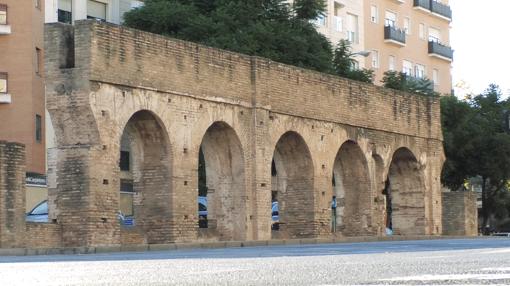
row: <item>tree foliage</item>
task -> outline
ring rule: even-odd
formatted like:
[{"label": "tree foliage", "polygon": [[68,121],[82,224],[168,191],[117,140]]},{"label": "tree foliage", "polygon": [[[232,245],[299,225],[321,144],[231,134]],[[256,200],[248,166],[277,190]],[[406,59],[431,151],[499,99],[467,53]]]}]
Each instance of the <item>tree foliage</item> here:
[{"label": "tree foliage", "polygon": [[382,80],[384,87],[399,90],[405,91],[422,95],[431,96],[438,96],[438,93],[434,91],[434,86],[433,82],[426,78],[418,78],[412,77],[402,72],[394,71],[386,71]]},{"label": "tree foliage", "polygon": [[502,199],[508,200],[508,193],[507,183],[510,178],[510,135],[508,131],[508,112],[510,105],[508,100],[502,100],[499,88],[495,85],[491,85],[483,94],[478,95],[466,102],[451,96],[442,98],[441,103],[441,109],[444,143],[444,148],[447,159],[443,168],[442,183],[454,190],[462,186],[465,180],[471,177],[480,176],[482,183],[482,208],[483,226],[491,214],[501,213]]},{"label": "tree foliage", "polygon": [[293,8],[284,0],[146,0],[144,6],[126,13],[124,19],[127,26],[155,33],[162,34],[219,48],[256,56],[266,57],[275,61],[324,72],[331,72],[332,48],[330,42],[321,34],[317,32],[311,21],[324,12],[324,0],[306,0],[296,1]]},{"label": "tree foliage", "polygon": [[334,51],[333,66],[334,72],[338,75],[355,80],[369,83],[373,83],[374,74],[373,70],[365,69],[355,69],[355,61],[352,56],[351,43],[347,40],[343,39],[339,41],[339,42]]}]

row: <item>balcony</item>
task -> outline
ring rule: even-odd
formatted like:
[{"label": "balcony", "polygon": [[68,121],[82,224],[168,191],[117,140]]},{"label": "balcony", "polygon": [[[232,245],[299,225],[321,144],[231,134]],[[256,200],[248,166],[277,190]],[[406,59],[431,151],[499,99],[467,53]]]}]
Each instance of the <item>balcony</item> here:
[{"label": "balcony", "polygon": [[7,93],[0,93],[0,104],[11,103],[11,95]]},{"label": "balcony", "polygon": [[431,11],[434,15],[449,21],[451,21],[452,17],[452,11],[450,7],[449,6],[439,2],[431,0]]},{"label": "balcony", "polygon": [[6,35],[11,34],[11,26],[9,25],[4,24],[0,24],[0,35]]},{"label": "balcony", "polygon": [[431,6],[431,1],[429,0],[414,0],[413,4],[413,8],[422,10],[426,12],[430,12]]},{"label": "balcony", "polygon": [[406,44],[406,36],[405,31],[397,28],[396,27],[388,25],[384,27],[384,36],[385,42],[393,44],[400,46],[405,46]]},{"label": "balcony", "polygon": [[447,5],[442,3],[437,0],[414,0],[413,4],[413,8],[421,10],[427,13],[431,13],[433,15],[451,22],[452,16],[452,12],[451,8]]},{"label": "balcony", "polygon": [[428,50],[429,56],[437,57],[438,58],[451,62],[453,59],[453,51],[451,47],[447,46],[435,41],[429,41],[428,46]]}]

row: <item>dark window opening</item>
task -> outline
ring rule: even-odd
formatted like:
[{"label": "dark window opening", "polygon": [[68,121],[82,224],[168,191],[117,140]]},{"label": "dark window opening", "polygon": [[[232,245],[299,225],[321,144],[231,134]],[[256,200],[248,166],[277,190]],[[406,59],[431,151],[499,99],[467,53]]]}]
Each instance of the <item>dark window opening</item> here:
[{"label": "dark window opening", "polygon": [[60,10],[59,8],[58,13],[58,22],[70,24],[72,24],[72,12],[68,11]]},{"label": "dark window opening", "polygon": [[42,118],[40,115],[36,115],[36,120],[35,125],[36,123],[35,130],[35,138],[38,143],[41,143],[42,141]]},{"label": "dark window opening", "polygon": [[120,160],[119,164],[121,172],[122,171],[129,171],[130,169],[130,152],[126,151],[121,151],[120,154]]}]

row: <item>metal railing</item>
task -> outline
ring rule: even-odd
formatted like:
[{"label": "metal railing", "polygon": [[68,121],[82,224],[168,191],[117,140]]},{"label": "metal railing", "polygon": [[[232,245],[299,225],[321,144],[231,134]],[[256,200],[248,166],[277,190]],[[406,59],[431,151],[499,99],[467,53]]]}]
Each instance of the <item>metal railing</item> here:
[{"label": "metal railing", "polygon": [[405,45],[406,41],[406,37],[405,30],[399,29],[393,26],[388,25],[384,27],[384,39],[387,40],[395,41]]},{"label": "metal railing", "polygon": [[453,58],[453,50],[448,46],[435,41],[429,41],[428,46],[428,50],[429,54],[435,54],[448,59],[452,60]]}]

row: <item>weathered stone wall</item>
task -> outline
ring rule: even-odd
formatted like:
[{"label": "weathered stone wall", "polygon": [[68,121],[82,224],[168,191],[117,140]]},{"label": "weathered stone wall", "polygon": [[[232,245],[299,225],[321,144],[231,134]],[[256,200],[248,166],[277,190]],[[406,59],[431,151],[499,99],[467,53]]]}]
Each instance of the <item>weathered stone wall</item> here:
[{"label": "weathered stone wall", "polygon": [[26,225],[25,241],[25,245],[30,248],[55,248],[61,246],[61,237],[62,233],[61,226],[57,224],[51,223],[37,223],[27,222]]},{"label": "weathered stone wall", "polygon": [[25,174],[26,170],[25,166],[25,148],[22,144],[3,141],[0,141],[0,248],[6,248],[21,247],[24,245],[25,219]]},{"label": "weathered stone wall", "polygon": [[474,236],[478,235],[478,220],[476,200],[477,201],[476,193],[472,192],[442,192],[443,207],[443,234],[448,235],[459,235]]},{"label": "weathered stone wall", "polygon": [[[439,177],[443,160],[438,99],[411,95],[277,63],[264,59],[219,50],[122,27],[90,21],[79,21],[73,26],[50,24],[46,28],[47,107],[51,115],[57,137],[56,194],[55,202],[63,229],[63,244],[67,246],[113,244],[138,240],[150,241],[136,230],[131,235],[120,229],[116,216],[119,206],[120,173],[119,168],[120,140],[129,121],[144,112],[143,119],[160,131],[142,133],[136,145],[144,146],[153,136],[165,138],[165,172],[160,174],[152,186],[166,191],[166,196],[155,204],[141,187],[135,194],[144,215],[158,215],[158,219],[144,226],[157,243],[196,240],[198,235],[197,184],[198,155],[201,146],[209,150],[206,167],[211,174],[207,183],[219,190],[212,197],[212,205],[216,204],[221,218],[233,225],[218,223],[219,239],[257,240],[271,238],[271,161],[275,159],[282,187],[281,199],[283,227],[291,237],[330,235],[330,203],[333,192],[332,180],[336,156],[346,156],[338,172],[348,177],[342,191],[353,203],[342,218],[348,228],[343,235],[383,234],[385,224],[383,211],[385,202],[382,193],[396,151],[402,148],[409,151],[409,178],[420,178],[419,185],[403,178],[398,185],[413,187],[410,207],[418,203],[422,209],[412,226],[404,226],[401,233],[441,234],[441,198]],[[350,177],[365,172],[362,188]],[[339,150],[346,141],[353,145],[345,154]],[[210,133],[213,126],[222,126],[222,133]],[[349,158],[356,158],[355,170],[350,170]],[[154,176],[154,171],[140,170],[142,176]],[[226,134],[223,145],[215,134]],[[143,146],[137,152],[147,158]],[[361,188],[363,196],[352,195]]]}]

